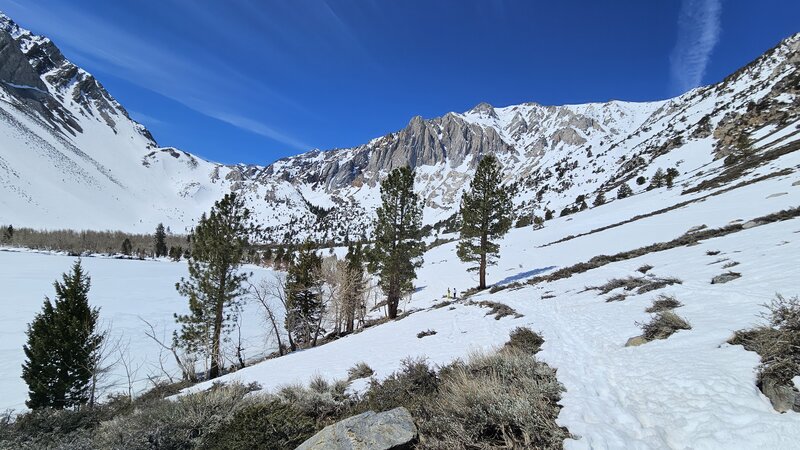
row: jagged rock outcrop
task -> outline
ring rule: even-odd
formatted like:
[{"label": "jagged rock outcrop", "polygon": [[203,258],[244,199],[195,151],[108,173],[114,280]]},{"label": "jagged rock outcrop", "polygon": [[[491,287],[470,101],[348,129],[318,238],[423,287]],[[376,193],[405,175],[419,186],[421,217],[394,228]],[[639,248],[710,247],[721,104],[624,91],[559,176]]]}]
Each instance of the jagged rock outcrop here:
[{"label": "jagged rock outcrop", "polygon": [[[185,230],[222,195],[233,190],[242,193],[272,241],[301,240],[306,237],[339,243],[368,238],[379,197],[379,181],[392,169],[408,165],[417,170],[416,189],[425,203],[423,223],[438,229],[452,217],[482,155],[495,154],[504,168],[505,182],[518,184],[515,212],[524,224],[533,217],[574,210],[577,198],[593,198],[601,191],[611,198],[623,182],[638,190],[645,189],[632,182],[639,177],[650,178],[660,164],[672,164],[679,172],[676,185],[696,184],[722,164],[714,162],[746,142],[754,153],[769,146],[773,135],[790,152],[800,133],[793,129],[800,117],[800,34],[793,36],[719,83],[698,88],[669,100],[638,103],[617,101],[557,106],[526,103],[498,108],[484,102],[465,112],[430,118],[415,117],[402,129],[352,148],[311,151],[263,166],[216,164],[174,148],[159,148],[147,129],[135,122],[94,77],[69,61],[52,41],[23,29],[0,13],[0,222],[40,227],[102,228],[149,231],[160,221],[176,230]],[[52,189],[63,191],[65,200],[53,201]],[[663,157],[690,148],[692,152],[673,159]]]}]

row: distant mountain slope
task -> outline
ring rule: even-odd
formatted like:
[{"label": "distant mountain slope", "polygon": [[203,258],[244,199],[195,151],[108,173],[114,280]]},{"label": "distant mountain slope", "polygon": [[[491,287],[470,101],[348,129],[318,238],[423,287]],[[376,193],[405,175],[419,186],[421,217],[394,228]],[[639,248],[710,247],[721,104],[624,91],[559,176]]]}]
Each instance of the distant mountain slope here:
[{"label": "distant mountain slope", "polygon": [[[642,176],[649,177],[659,168],[677,167],[681,174],[677,180],[690,186],[702,180],[695,175],[753,138],[748,133],[771,122],[778,128],[797,121],[800,35],[794,35],[722,82],[664,101],[643,103],[615,102],[543,107],[533,103],[497,108],[483,103],[468,111],[426,120],[415,116],[405,128],[354,148],[310,152],[278,161],[266,167],[215,164],[174,148],[160,148],[145,127],[135,122],[94,77],[66,60],[52,41],[24,30],[7,17],[0,14],[0,223],[46,228],[113,229],[148,232],[160,221],[177,231],[187,229],[217,198],[232,190],[242,193],[275,241],[307,236],[340,242],[367,236],[379,195],[378,182],[394,167],[409,165],[417,169],[417,188],[425,198],[425,224],[434,224],[452,216],[481,154],[494,153],[503,161],[510,182],[519,183],[518,210],[520,217],[577,207],[576,198],[583,195],[589,203],[600,190],[611,199],[620,183]],[[797,139],[796,132],[784,139]]]}]

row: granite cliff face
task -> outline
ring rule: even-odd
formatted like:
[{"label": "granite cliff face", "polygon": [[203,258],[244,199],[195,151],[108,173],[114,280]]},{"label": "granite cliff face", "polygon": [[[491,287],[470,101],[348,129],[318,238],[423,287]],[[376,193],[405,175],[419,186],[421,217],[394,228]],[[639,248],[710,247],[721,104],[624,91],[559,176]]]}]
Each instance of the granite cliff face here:
[{"label": "granite cliff face", "polygon": [[659,168],[677,167],[683,186],[697,182],[698,173],[722,169],[722,160],[748,142],[757,151],[761,129],[768,125],[785,135],[782,140],[792,143],[798,133],[783,130],[794,125],[800,113],[800,35],[792,36],[718,84],[698,88],[670,100],[640,103],[614,101],[576,105],[548,106],[531,103],[496,108],[484,102],[467,111],[429,119],[416,116],[402,129],[353,148],[311,151],[263,166],[215,164],[175,148],[160,148],[146,128],[132,120],[124,109],[93,76],[69,61],[52,41],[23,29],[0,13],[0,223],[47,228],[63,227],[149,231],[161,221],[179,232],[190,228],[198,216],[227,191],[241,192],[275,241],[311,237],[339,242],[368,237],[375,208],[379,203],[379,181],[392,169],[407,165],[417,170],[416,190],[425,198],[424,224],[434,225],[450,218],[457,210],[462,195],[481,156],[494,153],[504,165],[506,182],[518,184],[517,211],[519,218],[573,211],[602,191],[611,200],[623,182],[638,191],[646,188],[633,183],[639,177],[649,178]]}]

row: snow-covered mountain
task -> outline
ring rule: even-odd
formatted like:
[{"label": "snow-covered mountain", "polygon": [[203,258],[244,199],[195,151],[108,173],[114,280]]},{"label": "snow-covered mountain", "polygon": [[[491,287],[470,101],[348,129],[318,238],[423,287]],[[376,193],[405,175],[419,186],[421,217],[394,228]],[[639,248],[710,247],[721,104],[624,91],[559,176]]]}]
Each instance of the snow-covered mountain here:
[{"label": "snow-covered mountain", "polygon": [[[517,201],[520,216],[574,208],[579,195],[590,200],[602,190],[612,199],[618,186],[640,176],[650,177],[658,168],[678,167],[678,182],[699,183],[698,172],[755,138],[748,133],[769,124],[782,129],[798,120],[800,35],[794,35],[718,84],[702,87],[666,101],[636,103],[615,101],[580,105],[548,106],[530,103],[499,108],[483,103],[468,111],[426,120],[415,116],[405,128],[354,148],[310,152],[278,161],[266,167],[215,164],[174,148],[161,148],[143,126],[135,122],[93,76],[66,60],[53,42],[19,27],[9,18],[0,14],[0,222],[40,228],[107,229],[148,232],[160,221],[176,230],[184,230],[228,190],[242,193],[275,240],[312,234],[315,238],[339,241],[366,236],[379,198],[378,182],[390,169],[409,164],[417,170],[417,189],[425,198],[424,222],[431,225],[451,217],[481,155],[494,152],[504,164],[509,181],[520,185]],[[785,132],[787,142],[797,138],[797,132]],[[634,190],[645,189],[630,182]]]}]

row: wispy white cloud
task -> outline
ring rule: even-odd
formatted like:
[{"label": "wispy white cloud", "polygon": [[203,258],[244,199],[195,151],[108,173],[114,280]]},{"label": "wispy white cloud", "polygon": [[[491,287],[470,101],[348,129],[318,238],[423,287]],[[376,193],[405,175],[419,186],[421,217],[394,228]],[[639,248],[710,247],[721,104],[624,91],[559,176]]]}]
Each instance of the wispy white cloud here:
[{"label": "wispy white cloud", "polygon": [[307,150],[312,146],[248,114],[243,107],[256,101],[273,110],[290,109],[311,114],[301,105],[244,74],[214,54],[206,53],[188,55],[147,37],[118,27],[87,12],[79,11],[67,4],[63,8],[51,5],[45,7],[30,3],[23,4],[14,0],[6,0],[0,3],[14,9],[12,17],[21,16],[33,22],[59,45],[69,50],[79,63],[87,63],[136,85],[176,101],[200,113],[253,133],[264,136],[296,149]]},{"label": "wispy white cloud", "polygon": [[146,125],[162,125],[166,124],[166,122],[151,115],[137,111],[133,110],[128,110],[129,115],[135,120]]},{"label": "wispy white cloud", "polygon": [[681,6],[678,22],[678,38],[670,57],[670,64],[672,88],[678,93],[682,93],[696,87],[701,84],[712,52],[719,39],[720,31],[720,19],[722,8],[721,0],[683,0]]}]

